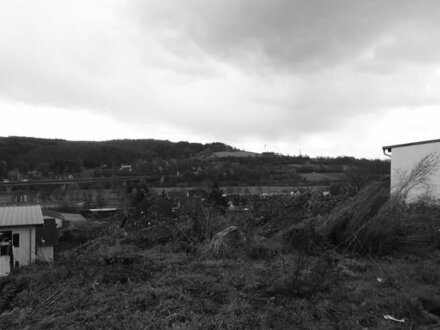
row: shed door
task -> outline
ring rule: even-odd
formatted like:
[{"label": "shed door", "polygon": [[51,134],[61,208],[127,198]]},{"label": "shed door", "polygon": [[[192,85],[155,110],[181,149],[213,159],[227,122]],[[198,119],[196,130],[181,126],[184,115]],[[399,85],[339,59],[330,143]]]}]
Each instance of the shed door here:
[{"label": "shed door", "polygon": [[5,256],[0,256],[0,277],[3,276],[8,275],[10,272],[10,256],[8,255],[3,255]]}]

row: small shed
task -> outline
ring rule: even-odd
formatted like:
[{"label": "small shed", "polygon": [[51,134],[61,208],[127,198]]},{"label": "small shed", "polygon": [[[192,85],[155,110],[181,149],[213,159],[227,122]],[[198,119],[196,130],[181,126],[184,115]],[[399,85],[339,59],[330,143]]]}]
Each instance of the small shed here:
[{"label": "small shed", "polygon": [[418,165],[420,173],[420,166],[424,166],[428,170],[420,182],[414,182],[413,186],[405,197],[407,202],[413,202],[425,197],[438,201],[440,197],[440,139],[432,140],[385,146],[382,148],[385,155],[391,157],[391,193],[395,192],[402,183],[411,173],[412,170],[417,170]]},{"label": "small shed", "polygon": [[10,272],[12,267],[17,267],[31,264],[35,262],[36,258],[38,245],[36,239],[36,232],[38,227],[44,226],[44,221],[40,205],[18,205],[14,206],[4,206],[0,207],[0,276],[6,275]]}]

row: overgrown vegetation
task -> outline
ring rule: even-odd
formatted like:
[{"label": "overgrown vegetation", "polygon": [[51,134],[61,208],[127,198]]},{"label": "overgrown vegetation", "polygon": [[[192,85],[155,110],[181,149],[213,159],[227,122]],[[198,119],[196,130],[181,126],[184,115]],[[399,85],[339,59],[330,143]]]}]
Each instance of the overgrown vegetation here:
[{"label": "overgrown vegetation", "polygon": [[349,251],[355,251],[365,254],[376,254],[389,253],[397,249],[405,249],[408,245],[431,246],[438,246],[438,232],[440,225],[438,214],[438,205],[432,203],[432,198],[428,195],[423,195],[413,204],[406,204],[410,192],[420,185],[427,187],[429,177],[436,171],[439,160],[435,154],[430,154],[423,158],[412,168],[405,172],[400,172],[398,177],[390,191],[390,183],[386,180],[379,181],[369,185],[348,201],[346,205],[332,212],[327,221],[326,235],[330,240]]},{"label": "overgrown vegetation", "polygon": [[390,196],[390,185],[387,179],[370,183],[354,196],[347,194],[334,195],[317,192],[305,192],[289,195],[273,195],[230,198],[215,184],[208,189],[177,199],[164,193],[154,195],[147,186],[140,185],[130,191],[131,208],[129,213],[109,218],[103,226],[94,229],[90,240],[74,248],[60,252],[54,265],[36,265],[19,269],[7,277],[0,279],[0,326],[9,329],[57,329],[61,328],[126,329],[434,329],[440,327],[439,252],[440,209],[432,204],[418,203],[408,206],[395,196]]}]

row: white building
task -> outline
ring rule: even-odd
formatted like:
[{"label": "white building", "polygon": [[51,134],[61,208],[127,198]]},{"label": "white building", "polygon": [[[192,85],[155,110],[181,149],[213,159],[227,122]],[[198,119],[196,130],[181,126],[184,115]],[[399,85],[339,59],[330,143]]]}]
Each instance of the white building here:
[{"label": "white building", "polygon": [[408,177],[409,173],[425,160],[425,164],[435,165],[422,182],[412,187],[408,192],[406,202],[412,202],[424,197],[429,197],[440,201],[440,139],[438,140],[433,140],[394,145],[383,147],[384,154],[391,157],[391,193],[396,192],[404,181],[404,177]]},{"label": "white building", "polygon": [[132,166],[127,164],[121,164],[120,169],[120,171],[132,172]]},{"label": "white building", "polygon": [[43,256],[43,260],[48,256],[53,259],[53,245],[49,246],[46,244],[41,245],[37,240],[37,227],[44,228],[45,224],[40,205],[20,205],[18,206],[8,206],[0,207],[0,276],[6,275],[10,272],[12,267],[16,267],[28,265],[35,262],[38,255]]}]

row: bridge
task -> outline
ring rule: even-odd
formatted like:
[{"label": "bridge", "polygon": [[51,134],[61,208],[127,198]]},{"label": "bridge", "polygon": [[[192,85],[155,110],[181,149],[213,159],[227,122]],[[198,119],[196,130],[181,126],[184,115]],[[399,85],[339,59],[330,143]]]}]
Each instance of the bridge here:
[{"label": "bridge", "polygon": [[61,185],[78,184],[85,183],[90,184],[90,183],[113,182],[143,181],[150,182],[155,182],[160,180],[162,178],[159,176],[111,176],[113,177],[87,178],[82,178],[50,179],[28,180],[1,182],[0,183],[0,188],[3,187],[10,189],[14,187],[33,186]]}]

